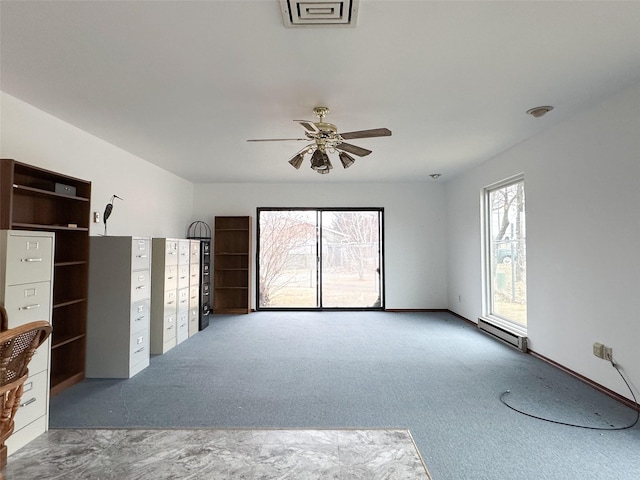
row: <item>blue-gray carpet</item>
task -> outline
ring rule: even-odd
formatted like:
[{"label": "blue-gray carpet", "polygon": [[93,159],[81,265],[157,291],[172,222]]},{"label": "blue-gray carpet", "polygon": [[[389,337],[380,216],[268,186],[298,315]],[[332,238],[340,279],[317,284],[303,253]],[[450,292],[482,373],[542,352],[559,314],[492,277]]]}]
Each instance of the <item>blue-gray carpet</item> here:
[{"label": "blue-gray carpet", "polygon": [[[213,316],[209,327],[162,356],[152,357],[151,366],[130,380],[85,380],[51,399],[50,428],[197,427],[250,428],[409,428],[434,480],[489,479],[602,479],[637,480],[640,476],[640,427],[614,432],[580,429],[539,421],[514,412],[500,403],[499,395],[510,388],[509,404],[530,413],[561,421],[601,427],[627,425],[635,419],[635,412],[578,380],[532,356],[524,354],[479,332],[474,326],[446,313],[332,312],[261,312],[238,316]],[[612,366],[611,375],[619,378]]]}]

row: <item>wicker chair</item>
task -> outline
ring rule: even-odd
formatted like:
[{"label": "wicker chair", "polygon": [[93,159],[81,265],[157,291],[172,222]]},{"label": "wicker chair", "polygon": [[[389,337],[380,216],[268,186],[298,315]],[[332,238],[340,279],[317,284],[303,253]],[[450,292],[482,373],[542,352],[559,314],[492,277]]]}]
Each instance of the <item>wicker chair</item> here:
[{"label": "wicker chair", "polygon": [[23,385],[28,375],[28,365],[36,350],[50,335],[52,328],[48,322],[42,321],[32,322],[7,330],[8,320],[5,308],[0,305],[0,367],[0,470],[6,466],[7,458],[7,449],[4,442],[13,434],[15,415],[19,407],[23,391]]}]

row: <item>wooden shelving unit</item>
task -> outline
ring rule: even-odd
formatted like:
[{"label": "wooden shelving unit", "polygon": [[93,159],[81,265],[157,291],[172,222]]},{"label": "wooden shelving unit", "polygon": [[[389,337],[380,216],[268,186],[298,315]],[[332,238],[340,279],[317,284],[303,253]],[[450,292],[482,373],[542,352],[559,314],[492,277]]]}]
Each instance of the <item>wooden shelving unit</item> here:
[{"label": "wooden shelving unit", "polygon": [[213,314],[245,314],[251,311],[251,229],[252,222],[250,216],[235,217],[225,216],[223,217],[215,217],[214,238],[213,307]]},{"label": "wooden shelving unit", "polygon": [[[83,379],[85,374],[88,271],[91,182],[32,166],[10,159],[0,159],[0,229],[6,229],[55,232],[54,278],[52,323],[53,327],[50,376],[50,394],[54,395]],[[62,193],[56,192],[56,184],[71,187],[71,192]]]}]

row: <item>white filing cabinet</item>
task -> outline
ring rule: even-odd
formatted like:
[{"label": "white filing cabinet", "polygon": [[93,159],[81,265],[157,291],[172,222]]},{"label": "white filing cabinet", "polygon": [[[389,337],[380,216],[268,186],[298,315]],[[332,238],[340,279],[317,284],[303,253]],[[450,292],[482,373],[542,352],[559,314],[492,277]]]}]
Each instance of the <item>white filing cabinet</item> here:
[{"label": "white filing cabinet", "polygon": [[86,376],[92,378],[129,378],[149,366],[150,354],[151,242],[149,238],[139,237],[94,237],[90,239],[90,264],[88,310]]},{"label": "white filing cabinet", "polygon": [[152,284],[151,307],[151,354],[162,354],[174,347],[177,343],[178,285],[178,259],[179,255],[178,248],[179,239],[152,238]]},{"label": "white filing cabinet", "polygon": [[199,331],[199,320],[200,274],[200,240],[190,240],[190,256],[189,263],[190,267],[189,286],[189,326],[188,333],[190,337]]},{"label": "white filing cabinet", "polygon": [[[51,323],[53,282],[54,233],[30,231],[0,230],[0,302],[6,307],[10,329],[30,322],[42,320]],[[15,430],[6,443],[9,455],[48,430],[50,343],[50,337],[36,352],[28,366],[29,376],[25,382],[20,406],[15,418]]]},{"label": "white filing cabinet", "polygon": [[189,291],[190,271],[190,240],[184,240],[182,239],[178,241],[178,303],[177,320],[176,343],[179,344],[188,338],[189,334],[189,303],[190,295]]}]

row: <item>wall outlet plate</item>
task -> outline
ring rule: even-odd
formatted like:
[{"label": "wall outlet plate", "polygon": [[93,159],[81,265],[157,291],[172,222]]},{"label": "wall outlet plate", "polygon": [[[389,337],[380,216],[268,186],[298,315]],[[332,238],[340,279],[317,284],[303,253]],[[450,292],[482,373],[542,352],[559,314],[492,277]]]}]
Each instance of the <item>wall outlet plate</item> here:
[{"label": "wall outlet plate", "polygon": [[606,358],[604,356],[605,352],[604,351],[605,347],[602,343],[597,342],[593,344],[593,355],[597,357],[602,359]]}]

